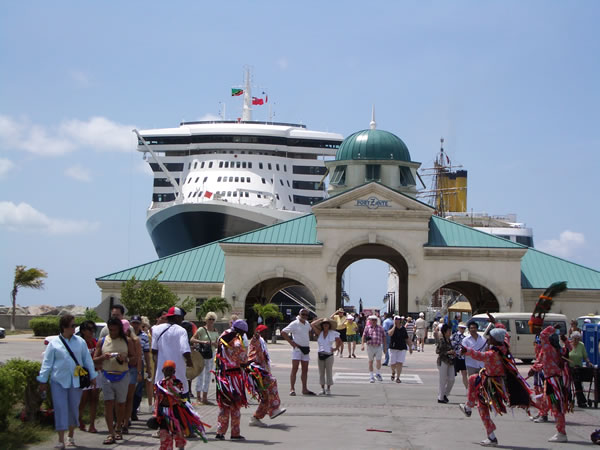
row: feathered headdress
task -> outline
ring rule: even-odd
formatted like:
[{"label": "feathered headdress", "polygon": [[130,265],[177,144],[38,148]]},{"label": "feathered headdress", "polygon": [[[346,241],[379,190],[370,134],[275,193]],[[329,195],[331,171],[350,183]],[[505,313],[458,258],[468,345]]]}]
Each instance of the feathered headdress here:
[{"label": "feathered headdress", "polygon": [[529,321],[530,332],[533,334],[538,334],[542,327],[546,313],[550,312],[553,302],[553,298],[567,289],[567,282],[562,281],[560,282],[555,282],[550,285],[539,298]]}]

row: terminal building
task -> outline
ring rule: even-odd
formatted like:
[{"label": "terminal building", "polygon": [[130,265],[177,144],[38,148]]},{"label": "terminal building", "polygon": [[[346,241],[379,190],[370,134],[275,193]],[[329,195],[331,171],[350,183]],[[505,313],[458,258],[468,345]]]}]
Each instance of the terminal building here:
[{"label": "terminal building", "polygon": [[[312,206],[311,214],[214,242],[97,278],[101,293],[100,315],[107,315],[110,301],[118,302],[122,283],[134,276],[140,281],[157,277],[182,299],[190,296],[199,300],[219,295],[229,300],[233,312],[252,320],[254,302],[268,302],[281,290],[293,286],[302,286],[309,292],[313,309],[318,316],[329,315],[342,305],[342,274],[353,263],[362,259],[379,259],[392,266],[398,278],[397,308],[401,314],[416,313],[427,309],[435,292],[441,289],[452,289],[468,299],[473,314],[484,312],[531,312],[539,295],[554,281],[567,281],[569,290],[557,298],[552,311],[574,318],[584,314],[600,312],[600,272],[542,252],[522,244],[498,237],[435,215],[434,208],[416,199],[416,172],[421,164],[412,160],[407,146],[394,134],[378,129],[372,120],[370,128],[350,135],[340,145],[335,159],[326,163],[330,174],[329,197]],[[189,319],[195,319],[195,312],[190,312]]]}]

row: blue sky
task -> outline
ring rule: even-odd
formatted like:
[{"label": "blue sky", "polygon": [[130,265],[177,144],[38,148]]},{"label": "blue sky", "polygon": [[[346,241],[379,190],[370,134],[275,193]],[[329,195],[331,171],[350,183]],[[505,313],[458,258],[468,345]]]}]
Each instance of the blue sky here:
[{"label": "blue sky", "polygon": [[[346,136],[369,125],[371,105],[375,103],[378,127],[395,133],[407,143],[413,159],[430,166],[443,136],[450,156],[469,171],[468,209],[496,214],[513,213],[534,229],[536,247],[599,269],[596,198],[599,157],[600,43],[596,32],[600,6],[594,1],[466,2],[212,2],[4,2],[0,8],[0,288],[7,295],[0,303],[9,304],[14,267],[18,264],[43,268],[49,272],[45,291],[21,291],[19,304],[97,304],[100,297],[94,278],[156,257],[145,228],[145,211],[151,199],[151,180],[137,152],[130,128],[174,127],[180,122],[218,114],[218,102],[226,102],[229,119],[239,116],[240,100],[229,97],[229,89],[242,81],[243,65],[252,64],[256,83],[267,91],[278,121],[299,121],[314,129],[336,131]],[[352,267],[350,296],[378,306],[386,290],[386,267],[364,263]],[[266,117],[267,109],[255,113],[257,120]]]}]

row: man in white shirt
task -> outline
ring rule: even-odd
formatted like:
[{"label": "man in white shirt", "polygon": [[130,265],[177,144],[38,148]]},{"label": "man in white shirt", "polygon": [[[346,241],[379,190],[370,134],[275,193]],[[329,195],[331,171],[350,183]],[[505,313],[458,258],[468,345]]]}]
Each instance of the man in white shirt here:
[{"label": "man in white shirt", "polygon": [[179,325],[183,320],[184,313],[182,309],[177,307],[171,307],[166,316],[168,322],[153,327],[152,344],[152,351],[156,369],[155,382],[157,384],[164,378],[162,370],[165,361],[170,360],[174,361],[176,365],[176,377],[183,383],[183,393],[187,394],[189,388],[186,375],[186,367],[193,367],[187,331]]},{"label": "man in white shirt", "polygon": [[[481,352],[485,350],[487,343],[486,339],[478,334],[478,324],[474,321],[469,321],[467,325],[468,327],[469,335],[462,340],[462,347],[469,348]],[[476,360],[468,356],[465,356],[465,363],[467,371],[467,376],[477,373],[484,367],[484,362]]]},{"label": "man in white shirt", "polygon": [[[281,331],[281,336],[293,347],[292,356],[292,367],[290,377],[290,385],[291,383],[290,395],[295,397],[295,385],[298,366],[301,365],[302,395],[315,395],[315,393],[309,390],[307,386],[307,377],[310,358],[309,354],[310,350],[310,333],[311,327],[308,321],[309,311],[305,309],[301,309],[298,317]],[[290,339],[290,332],[292,336]]]},{"label": "man in white shirt", "polygon": [[427,332],[427,323],[424,317],[424,312],[419,313],[419,318],[415,322],[415,330],[417,338],[417,351],[424,351],[424,345]]}]

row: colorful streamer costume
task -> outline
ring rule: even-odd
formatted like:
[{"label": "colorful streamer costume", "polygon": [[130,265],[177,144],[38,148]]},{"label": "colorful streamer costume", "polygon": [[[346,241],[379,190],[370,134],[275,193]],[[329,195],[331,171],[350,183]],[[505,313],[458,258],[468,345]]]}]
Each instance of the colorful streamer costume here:
[{"label": "colorful streamer costume", "polygon": [[155,409],[154,416],[156,420],[155,424],[160,428],[160,450],[173,450],[173,438],[177,448],[184,448],[186,444],[186,438],[193,433],[198,433],[204,442],[207,442],[205,428],[209,426],[201,421],[200,417],[194,410],[192,406],[186,399],[182,397],[183,387],[182,382],[173,376],[162,379],[159,384],[155,385]]},{"label": "colorful streamer costume", "polygon": [[219,407],[217,434],[224,435],[227,431],[231,417],[231,437],[240,437],[240,408],[248,406],[246,395],[246,388],[248,384],[248,376],[241,366],[247,362],[247,351],[239,332],[233,329],[228,329],[222,333],[219,339],[215,360],[216,401]]},{"label": "colorful streamer costume", "polygon": [[538,411],[540,417],[547,417],[548,413],[548,408],[544,394],[544,377],[542,365],[540,358],[541,349],[542,349],[541,341],[538,334],[535,339],[534,345],[535,355],[535,361],[530,370],[530,375],[532,375],[534,380],[534,391],[536,395]]},{"label": "colorful streamer costume", "polygon": [[497,428],[490,417],[490,407],[496,413],[501,415],[507,412],[507,407],[518,407],[527,408],[531,403],[531,392],[526,382],[519,373],[514,360],[510,354],[505,344],[493,345],[489,351],[481,352],[471,349],[467,349],[466,354],[472,358],[484,362],[485,366],[480,372],[469,377],[466,407],[473,408],[477,402],[478,410],[488,436]]},{"label": "colorful streamer costume", "polygon": [[249,392],[255,397],[258,396],[259,400],[259,405],[254,415],[255,418],[260,419],[264,418],[267,413],[271,417],[274,411],[278,409],[280,405],[280,399],[278,394],[277,381],[271,374],[269,353],[264,339],[255,333],[249,344],[249,361],[251,361],[247,369],[248,377]]},{"label": "colorful streamer costume", "polygon": [[[572,381],[569,369],[562,356],[562,353],[554,327],[548,326],[540,333],[541,349],[539,357],[545,379],[544,386],[544,396],[547,409],[551,410],[556,420],[556,428],[559,433],[566,434],[565,427],[565,414],[573,411],[574,401]],[[569,349],[570,344],[565,340],[566,348]]]}]

